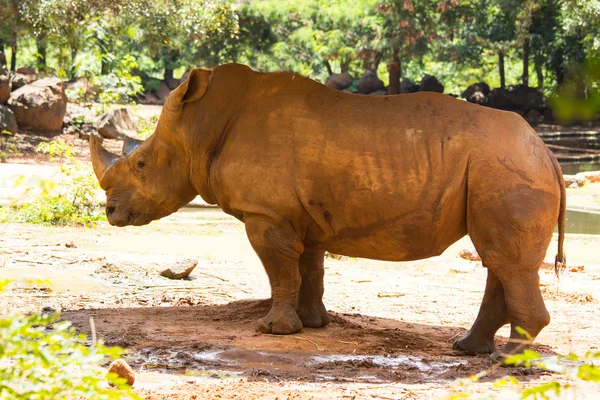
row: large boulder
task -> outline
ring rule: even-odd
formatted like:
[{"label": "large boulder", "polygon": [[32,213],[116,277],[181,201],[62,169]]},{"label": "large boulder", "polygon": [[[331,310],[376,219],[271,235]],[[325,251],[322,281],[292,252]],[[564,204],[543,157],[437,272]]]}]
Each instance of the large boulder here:
[{"label": "large boulder", "polygon": [[67,98],[65,94],[63,81],[55,77],[48,77],[26,85],[12,92],[7,103],[14,113],[20,129],[36,131],[53,132],[58,131],[61,129],[66,111],[67,102]]},{"label": "large boulder", "polygon": [[117,109],[111,110],[98,117],[94,125],[100,135],[105,138],[116,139],[122,139],[126,136],[131,136],[135,137],[137,135],[135,123],[132,121],[126,108]]},{"label": "large boulder", "polygon": [[411,93],[415,93],[419,91],[419,85],[418,85],[414,82],[408,78],[404,78],[401,82],[400,87],[400,93],[403,94]]},{"label": "large boulder", "polygon": [[5,130],[14,133],[18,133],[18,128],[15,116],[11,109],[6,106],[0,105],[0,133]]},{"label": "large boulder", "polygon": [[490,106],[499,109],[515,111],[519,111],[527,113],[532,110],[536,109],[543,112],[543,110],[546,106],[546,102],[543,94],[536,89],[523,85],[518,85],[514,86],[509,86],[505,88],[497,88],[491,91],[488,97]]},{"label": "large boulder", "polygon": [[482,82],[471,84],[466,90],[461,93],[461,97],[469,102],[479,104],[487,104],[487,97],[490,92],[490,88],[488,84],[482,81]]},{"label": "large boulder", "polygon": [[14,73],[10,73],[10,79],[12,87],[12,91],[14,91],[28,84],[29,82],[28,78],[25,75],[15,72]]},{"label": "large boulder", "polygon": [[361,77],[358,81],[357,86],[358,92],[362,94],[368,94],[379,90],[383,90],[385,86],[383,82],[377,76],[375,72],[371,71],[366,71]]},{"label": "large boulder", "polygon": [[0,104],[5,104],[8,100],[10,98],[11,88],[10,79],[8,75],[4,74],[2,70],[0,70]]},{"label": "large boulder", "polygon": [[168,78],[165,82],[170,90],[174,90],[176,88],[180,85],[180,81],[179,79],[171,78],[169,80]]},{"label": "large boulder", "polygon": [[348,72],[344,72],[340,74],[333,74],[329,76],[325,82],[325,85],[331,88],[339,90],[343,90],[348,88],[353,84],[354,79]]},{"label": "large boulder", "polygon": [[160,104],[164,104],[164,103],[167,99],[171,91],[171,90],[166,83],[166,82],[162,81],[156,93],[156,95],[158,98]]},{"label": "large boulder", "polygon": [[426,75],[422,80],[419,87],[419,91],[423,91],[443,93],[444,89],[444,87],[442,83],[435,77],[431,75]]}]

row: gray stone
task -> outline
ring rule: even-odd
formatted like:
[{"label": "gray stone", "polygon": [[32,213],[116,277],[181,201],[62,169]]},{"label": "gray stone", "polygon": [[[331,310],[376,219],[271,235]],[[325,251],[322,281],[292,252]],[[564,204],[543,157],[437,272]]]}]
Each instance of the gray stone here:
[{"label": "gray stone", "polygon": [[375,72],[371,71],[366,71],[357,83],[357,88],[359,93],[364,94],[368,94],[374,92],[378,90],[384,90],[384,84],[377,76]]},{"label": "gray stone", "polygon": [[183,279],[189,276],[190,274],[198,264],[198,261],[193,259],[187,259],[185,260],[176,262],[158,273],[162,276],[171,279]]},{"label": "gray stone", "polygon": [[426,75],[422,80],[420,85],[419,87],[419,91],[425,91],[443,93],[444,89],[443,83],[442,85],[437,78],[431,75]]},{"label": "gray stone", "polygon": [[585,175],[577,174],[575,175],[565,175],[563,176],[565,183],[566,187],[571,188],[576,188],[581,187],[585,185],[587,180]]},{"label": "gray stone", "polygon": [[137,128],[131,119],[126,108],[121,108],[108,111],[99,117],[98,118],[94,125],[100,135],[105,138],[114,139],[122,139],[126,136],[130,136],[134,137],[137,136]]},{"label": "gray stone", "polygon": [[354,78],[347,72],[339,74],[333,74],[329,76],[325,82],[326,86],[339,90],[344,90],[351,86],[354,80]]},{"label": "gray stone", "polygon": [[11,109],[6,106],[0,105],[0,133],[5,130],[14,133],[18,133],[18,128],[15,116]]},{"label": "gray stone", "polygon": [[401,83],[400,86],[400,92],[401,94],[414,93],[419,91],[419,85],[418,85],[411,80],[407,78],[404,78]]}]

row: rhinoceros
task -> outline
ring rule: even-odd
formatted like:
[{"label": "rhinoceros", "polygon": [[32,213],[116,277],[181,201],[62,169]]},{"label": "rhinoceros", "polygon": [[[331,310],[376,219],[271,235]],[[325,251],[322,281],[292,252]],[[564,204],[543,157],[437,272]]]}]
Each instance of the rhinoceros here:
[{"label": "rhinoceros", "polygon": [[495,353],[494,335],[505,323],[511,323],[511,339],[502,352],[515,351],[523,337],[521,328],[534,337],[551,321],[540,292],[538,271],[558,222],[558,251],[556,265],[564,262],[565,188],[559,163],[534,131],[518,114],[478,106],[441,94],[431,92],[379,97],[339,92],[307,78],[288,73],[260,73],[240,64],[225,64],[212,69],[195,69],[168,97],[153,135],[145,141],[125,140],[121,157],[108,152],[92,134],[90,146],[94,171],[107,196],[106,215],[112,226],[144,225],[175,212],[198,195],[244,223],[248,238],[269,276],[272,294],[272,309],[255,325],[258,332],[289,335],[306,327],[322,327],[331,322],[323,302],[324,252],[363,258],[393,261],[418,260],[438,255],[468,233],[487,270],[487,281],[480,311],[470,331],[454,343],[454,348],[468,354]]}]

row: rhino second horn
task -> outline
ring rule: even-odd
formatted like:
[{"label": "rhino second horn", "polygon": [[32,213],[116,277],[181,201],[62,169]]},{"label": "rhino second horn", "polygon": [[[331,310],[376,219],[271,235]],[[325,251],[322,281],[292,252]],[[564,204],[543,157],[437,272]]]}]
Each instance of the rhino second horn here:
[{"label": "rhino second horn", "polygon": [[143,143],[143,141],[126,136],[124,139],[122,150],[122,157],[125,157],[132,153],[133,151]]},{"label": "rhino second horn", "polygon": [[105,173],[107,168],[108,168],[117,161],[118,157],[105,149],[102,145],[99,138],[98,139],[93,133],[90,137],[90,153],[94,172],[100,183]]}]

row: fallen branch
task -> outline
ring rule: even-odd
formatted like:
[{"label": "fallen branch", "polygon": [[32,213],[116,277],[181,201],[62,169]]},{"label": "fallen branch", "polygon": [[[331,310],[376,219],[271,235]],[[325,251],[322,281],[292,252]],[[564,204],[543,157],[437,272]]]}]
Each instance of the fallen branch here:
[{"label": "fallen branch", "polygon": [[307,338],[305,338],[298,336],[294,336],[294,338],[310,342],[312,344],[320,351],[324,351],[318,344],[311,340]]}]

